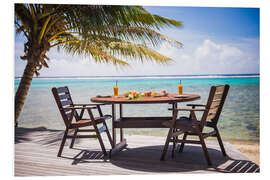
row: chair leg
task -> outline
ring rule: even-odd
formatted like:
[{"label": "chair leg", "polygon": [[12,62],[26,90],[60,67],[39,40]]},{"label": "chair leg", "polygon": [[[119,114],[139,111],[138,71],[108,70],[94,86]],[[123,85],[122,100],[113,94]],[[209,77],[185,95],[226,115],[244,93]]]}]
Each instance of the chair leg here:
[{"label": "chair leg", "polygon": [[225,148],[224,148],[222,140],[218,130],[216,126],[214,129],[215,129],[218,142],[220,146],[223,156],[227,156],[226,153]]},{"label": "chair leg", "polygon": [[[74,144],[76,138],[74,137],[73,136],[70,146],[70,148],[73,148]],[[75,129],[74,136],[76,136],[78,132],[78,129]]]},{"label": "chair leg", "polygon": [[105,131],[109,140],[109,141],[111,145],[112,148],[113,146],[113,141],[108,128],[106,122],[102,123],[105,125],[106,129],[106,131]]},{"label": "chair leg", "polygon": [[[183,152],[184,146],[184,144],[186,143],[182,142],[179,149],[179,152]],[[184,133],[183,138],[182,140],[186,140],[187,137],[187,133]]]},{"label": "chair leg", "polygon": [[104,156],[107,156],[107,154],[104,144],[102,140],[102,138],[96,124],[93,124],[96,134],[100,144],[101,148],[103,152]]},{"label": "chair leg", "polygon": [[[173,137],[173,144],[171,157],[174,158],[174,154],[176,143],[176,141],[178,137]],[[176,128],[175,130],[174,128],[173,133],[176,132]]]},{"label": "chair leg", "polygon": [[165,156],[167,152],[170,140],[171,136],[172,128],[170,128],[170,129],[167,136],[165,144],[163,149],[162,154],[160,159],[161,161],[164,160]]},{"label": "chair leg", "polygon": [[176,144],[175,139],[175,137],[173,137],[173,142],[172,153],[171,157],[174,158],[174,153]]},{"label": "chair leg", "polygon": [[62,153],[65,142],[67,137],[68,131],[68,129],[66,129],[61,143],[57,156],[60,157]]},{"label": "chair leg", "polygon": [[213,165],[212,164],[211,160],[210,159],[206,145],[203,137],[201,133],[197,134],[199,135],[199,138],[202,146],[203,152],[204,150],[205,157],[209,166]]}]

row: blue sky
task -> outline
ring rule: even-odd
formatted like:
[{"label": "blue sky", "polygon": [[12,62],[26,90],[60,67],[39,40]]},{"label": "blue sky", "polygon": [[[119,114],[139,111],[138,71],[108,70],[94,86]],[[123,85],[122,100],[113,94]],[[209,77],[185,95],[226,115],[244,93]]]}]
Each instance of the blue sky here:
[{"label": "blue sky", "polygon": [[[183,74],[216,74],[260,73],[260,68],[259,41],[260,37],[259,32],[259,8],[236,8],[206,7],[177,7],[155,6],[143,6],[151,13],[174,19],[183,21],[183,28],[167,28],[160,31],[162,33],[183,43],[184,47],[180,49],[171,47],[166,43],[162,44],[155,50],[174,59],[174,62],[168,65],[161,65],[149,62],[142,64],[137,61],[131,61],[131,68],[122,69],[116,68],[112,65],[106,64],[95,64],[90,58],[74,57],[70,56],[52,49],[48,54],[51,60],[49,69],[44,68],[40,72],[42,76],[79,76],[106,75],[110,76],[121,75],[156,75],[160,74],[164,75]],[[24,39],[21,36],[15,35],[15,76],[21,76],[26,63],[21,61],[19,57],[23,54],[23,43]]]}]

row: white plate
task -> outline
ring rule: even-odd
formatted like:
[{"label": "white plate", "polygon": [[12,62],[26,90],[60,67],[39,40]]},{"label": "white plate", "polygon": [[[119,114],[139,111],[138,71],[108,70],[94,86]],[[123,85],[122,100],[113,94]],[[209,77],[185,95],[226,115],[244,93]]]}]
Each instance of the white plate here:
[{"label": "white plate", "polygon": [[109,98],[113,96],[108,95],[98,95],[95,97],[100,98]]}]

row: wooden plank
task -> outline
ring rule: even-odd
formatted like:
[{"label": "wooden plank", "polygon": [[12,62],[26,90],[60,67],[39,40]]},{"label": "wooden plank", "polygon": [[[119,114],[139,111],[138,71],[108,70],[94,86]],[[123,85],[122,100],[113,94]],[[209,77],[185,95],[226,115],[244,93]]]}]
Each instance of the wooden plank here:
[{"label": "wooden plank", "polygon": [[131,121],[115,122],[114,124],[116,129],[117,128],[168,128],[161,124],[165,121],[161,120],[152,120],[142,121],[144,122],[140,121],[141,122],[134,120],[129,120]]},{"label": "wooden plank", "polygon": [[223,94],[215,94],[213,98],[213,100],[220,100],[222,98]]},{"label": "wooden plank", "polygon": [[216,114],[214,113],[210,114],[209,114],[206,119],[207,120],[213,120],[211,119],[215,118]]},{"label": "wooden plank", "polygon": [[[113,155],[111,159],[103,155],[99,144],[97,140],[89,139],[78,139],[75,143],[72,149],[68,148],[71,139],[67,140],[62,157],[58,158],[57,154],[61,138],[58,137],[64,133],[61,131],[55,131],[39,130],[35,132],[19,133],[18,128],[15,136],[19,135],[27,139],[15,144],[14,170],[15,176],[31,176],[86,175],[108,175],[133,174],[178,173],[206,173],[229,172],[233,172],[233,168],[237,172],[244,170],[247,172],[258,172],[260,168],[256,166],[231,145],[225,142],[224,145],[230,159],[224,158],[220,153],[219,145],[217,141],[206,141],[210,156],[213,157],[213,162],[217,168],[207,167],[200,146],[187,144],[183,153],[175,153],[175,159],[167,158],[162,163],[159,159],[166,137],[141,136],[137,135],[125,135],[129,140],[129,147],[125,149],[117,155]],[[110,144],[104,133],[103,139],[105,145],[109,150]],[[225,169],[232,164],[231,168]],[[172,149],[171,145],[168,152]],[[247,162],[247,168],[244,162]],[[242,168],[240,164],[244,166]]]},{"label": "wooden plank", "polygon": [[206,138],[211,136],[215,136],[216,135],[216,131],[215,130],[208,133],[203,133],[203,137]]},{"label": "wooden plank", "polygon": [[79,129],[78,132],[95,132],[95,129]]},{"label": "wooden plank", "polygon": [[71,99],[70,94],[61,94],[63,95],[59,95],[59,99],[61,100],[66,99]]},{"label": "wooden plank", "polygon": [[[58,161],[53,161],[52,163],[51,159],[46,158],[42,158],[40,159],[37,157],[33,159],[31,158],[31,160],[29,162],[27,158],[24,158],[24,162],[23,163],[17,160],[15,160],[15,164],[18,165],[22,164],[23,165],[32,164],[36,164],[39,166],[54,167],[61,170],[62,169],[64,170],[70,168],[68,167],[73,167],[72,171],[76,171],[76,168],[83,168],[88,170],[86,171],[90,171],[94,172],[99,165],[106,169],[106,170],[110,170],[110,172],[112,172],[117,169],[106,162],[105,164],[103,158],[98,159],[98,161],[95,161],[93,162],[96,162],[94,167],[91,165],[94,159],[95,160],[96,160],[95,156],[92,160],[91,159],[88,160],[90,161],[86,161],[82,158],[84,158],[84,155],[80,157],[79,156],[77,160],[79,160],[78,163],[77,165],[82,165],[84,166],[73,166],[76,165],[75,163],[69,164],[70,160],[68,160],[64,158],[55,158],[56,160],[58,159]],[[89,162],[89,165],[88,163],[84,164],[84,162]],[[103,155],[101,151],[100,153],[102,155]],[[80,161],[81,159],[81,162],[79,162]],[[30,157],[32,156],[28,156]],[[28,162],[25,162],[26,161]],[[72,166],[69,166],[70,165]],[[89,166],[91,167],[88,167]],[[101,170],[102,172],[102,169]]]},{"label": "wooden plank", "polygon": [[64,106],[71,105],[72,103],[72,101],[70,100],[63,100],[65,101],[61,101],[61,105]]},{"label": "wooden plank", "polygon": [[[181,139],[175,141],[178,143],[183,143],[181,142],[187,143],[200,144],[200,141],[192,140],[179,140]],[[172,142],[172,141],[171,140],[171,142]]]},{"label": "wooden plank", "polygon": [[220,108],[216,107],[214,108],[210,108],[209,112],[207,113],[211,114],[215,114],[218,110]]},{"label": "wooden plank", "polygon": [[[25,172],[30,172],[30,174],[37,175],[75,175],[75,174],[80,175],[90,175],[88,174],[97,175],[102,175],[113,174],[116,172],[120,174],[127,174],[124,169],[122,172],[118,171],[117,172],[117,168],[109,168],[105,166],[106,167],[100,168],[97,172],[97,167],[100,167],[98,166],[87,166],[87,164],[84,164],[84,166],[77,167],[73,165],[68,166],[64,166],[60,164],[57,165],[53,164],[43,164],[32,162],[30,163],[34,165],[21,164],[23,165],[16,168]],[[47,170],[49,173],[47,174]],[[128,171],[130,170],[125,170]]]},{"label": "wooden plank", "polygon": [[69,92],[67,87],[58,87],[57,90],[58,94],[63,93],[68,93]]},{"label": "wooden plank", "polygon": [[117,119],[114,123],[115,128],[168,128],[161,124],[164,122],[173,119],[170,117],[125,117]]},{"label": "wooden plank", "polygon": [[216,92],[218,92],[219,93],[224,91],[225,87],[226,86],[216,86]]},{"label": "wooden plank", "polygon": [[219,106],[221,103],[221,101],[219,100],[215,100],[217,101],[213,101],[211,104],[210,108],[214,108]]},{"label": "wooden plank", "polygon": [[78,135],[74,136],[72,135],[68,135],[67,138],[74,138],[72,137],[79,138],[97,138],[97,135]]},{"label": "wooden plank", "polygon": [[119,118],[115,121],[126,121],[133,120],[140,121],[155,120],[159,120],[157,119],[163,120],[165,121],[170,120],[173,118],[169,116],[163,116],[165,117],[160,116],[160,117],[158,116],[154,117],[150,116],[152,117],[125,117]]}]

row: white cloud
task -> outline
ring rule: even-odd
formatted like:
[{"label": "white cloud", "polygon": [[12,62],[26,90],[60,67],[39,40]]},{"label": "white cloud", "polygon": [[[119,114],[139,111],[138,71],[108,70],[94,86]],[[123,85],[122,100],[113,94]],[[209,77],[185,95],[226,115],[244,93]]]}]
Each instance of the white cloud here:
[{"label": "white cloud", "polygon": [[[197,42],[197,46],[188,48],[193,49],[193,53],[190,53],[190,50],[184,50],[181,54],[175,50],[171,55],[171,56],[178,60],[174,67],[179,67],[179,68],[183,74],[197,74],[226,73],[259,73],[259,51],[256,50],[258,45],[259,44],[253,43],[252,48],[248,47],[251,44],[237,44],[229,43],[231,44],[219,43],[215,42],[209,39],[206,39],[201,42]],[[174,71],[172,68],[170,72]]]},{"label": "white cloud", "polygon": [[195,54],[196,59],[200,60],[206,58],[211,59],[215,59],[215,61],[223,61],[232,60],[230,59],[237,60],[235,59],[240,58],[243,56],[243,52],[239,49],[236,47],[231,46],[224,44],[217,44],[210,40],[205,40],[201,46],[196,49]]},{"label": "white cloud", "polygon": [[[158,52],[174,59],[175,61],[167,65],[161,65],[149,62],[141,63],[137,61],[129,61],[131,68],[116,69],[112,64],[96,64],[89,56],[89,59],[84,57],[74,56],[74,57],[66,54],[62,51],[58,52],[56,49],[52,49],[48,54],[51,60],[49,64],[50,68],[43,68],[41,71],[41,76],[76,76],[113,75],[137,75],[166,74],[170,75],[175,74],[204,74],[227,73],[259,73],[259,39],[239,39],[233,42],[222,41],[210,37],[197,34],[193,37],[191,32],[179,31],[174,31],[175,35],[174,38],[184,43],[184,47],[180,49],[172,47],[165,43],[161,44],[160,48],[156,49]],[[15,63],[16,68],[15,71],[15,75],[19,77],[22,73],[25,65],[17,56]],[[15,48],[16,55],[22,55],[23,53],[22,45],[16,45],[16,50]]]}]

